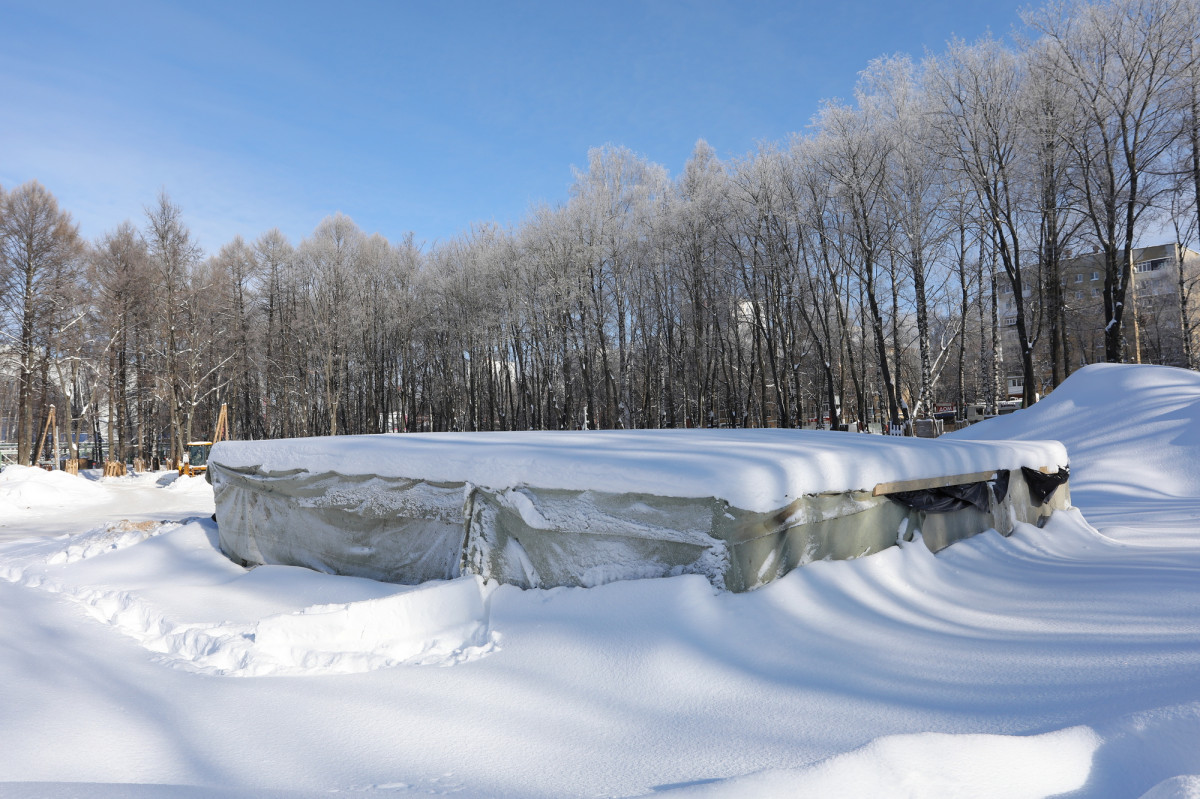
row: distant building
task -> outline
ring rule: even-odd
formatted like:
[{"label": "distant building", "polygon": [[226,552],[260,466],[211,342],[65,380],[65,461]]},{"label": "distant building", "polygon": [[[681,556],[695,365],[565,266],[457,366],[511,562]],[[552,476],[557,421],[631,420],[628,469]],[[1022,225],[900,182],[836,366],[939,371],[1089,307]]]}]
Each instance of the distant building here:
[{"label": "distant building", "polygon": [[[1138,356],[1132,350],[1138,348],[1141,362],[1177,366],[1188,366],[1183,340],[1184,332],[1200,314],[1200,291],[1180,291],[1182,270],[1185,288],[1191,289],[1200,269],[1200,254],[1176,244],[1164,244],[1133,250],[1133,283],[1126,295],[1127,310],[1123,322],[1132,361]],[[1064,260],[1060,264],[1060,281],[1065,310],[1065,323],[1068,353],[1072,371],[1086,364],[1104,361],[1104,255],[1098,252]],[[1016,327],[1016,310],[1011,286],[1002,274],[997,280],[998,302],[1008,397],[1020,398],[1023,390]],[[1048,321],[1043,319],[1035,350],[1035,372],[1043,383],[1037,390],[1044,395],[1051,381]],[[1026,314],[1036,289],[1025,287]]]}]

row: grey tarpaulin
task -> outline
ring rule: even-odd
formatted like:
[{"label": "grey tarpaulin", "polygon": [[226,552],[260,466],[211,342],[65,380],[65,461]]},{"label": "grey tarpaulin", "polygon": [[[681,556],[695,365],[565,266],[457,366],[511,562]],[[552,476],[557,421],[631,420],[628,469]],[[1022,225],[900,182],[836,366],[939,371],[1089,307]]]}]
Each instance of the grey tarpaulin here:
[{"label": "grey tarpaulin", "polygon": [[210,463],[209,470],[216,494],[220,544],[225,553],[244,563],[300,565],[320,571],[412,584],[435,579],[449,579],[459,575],[463,534],[463,486],[402,479],[302,472],[274,473],[229,468]]},{"label": "grey tarpaulin", "polygon": [[521,487],[493,490],[464,481],[426,481],[419,477],[357,476],[299,469],[275,472],[253,466],[233,467],[211,462],[209,469],[216,497],[220,545],[229,556],[245,564],[291,564],[322,571],[411,584],[469,573],[524,587],[593,586],[617,580],[691,573],[705,575],[716,586],[737,592],[756,588],[803,564],[822,559],[847,559],[877,552],[919,532],[932,551],[990,528],[1007,535],[1016,521],[1035,522],[1070,503],[1065,485],[1041,505],[1034,499],[1028,480],[1013,480],[1002,491],[999,474],[984,483],[985,492],[943,512],[915,507],[866,491],[808,494],[770,512],[750,512],[718,499]]}]

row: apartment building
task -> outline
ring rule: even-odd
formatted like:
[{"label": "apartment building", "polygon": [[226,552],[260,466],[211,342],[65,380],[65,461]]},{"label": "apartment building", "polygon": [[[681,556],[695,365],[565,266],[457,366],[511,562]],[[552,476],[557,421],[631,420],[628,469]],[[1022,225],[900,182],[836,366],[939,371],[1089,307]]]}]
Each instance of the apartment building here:
[{"label": "apartment building", "polygon": [[[1185,329],[1192,329],[1200,315],[1200,253],[1173,243],[1134,249],[1133,283],[1126,299],[1128,309],[1123,323],[1132,361],[1179,366],[1187,366],[1183,338]],[[1104,254],[1096,252],[1060,262],[1060,281],[1065,308],[1066,349],[1073,368],[1104,360]],[[1015,301],[1006,277],[997,279],[999,312],[1009,397],[1021,397],[1023,386],[1019,365]],[[1025,287],[1026,316],[1032,330],[1041,325],[1035,349],[1035,371],[1042,383],[1037,390],[1043,395],[1050,389],[1049,320],[1040,319],[1036,287]]]}]

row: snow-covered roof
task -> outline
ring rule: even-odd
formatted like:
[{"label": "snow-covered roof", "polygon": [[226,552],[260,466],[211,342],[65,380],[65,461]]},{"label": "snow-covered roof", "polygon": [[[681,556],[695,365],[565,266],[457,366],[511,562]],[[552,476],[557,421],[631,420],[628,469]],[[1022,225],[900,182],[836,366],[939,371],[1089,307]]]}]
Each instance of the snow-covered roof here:
[{"label": "snow-covered roof", "polygon": [[675,430],[389,434],[260,441],[223,441],[214,446],[209,462],[233,468],[258,468],[265,472],[305,471],[470,483],[497,491],[518,486],[686,497],[717,497],[745,510],[764,512],[779,508],[801,495],[873,489],[877,484],[967,474],[1024,466],[1057,468],[1068,463],[1064,446],[1054,441],[964,441],[906,438],[824,431],[771,429]]}]

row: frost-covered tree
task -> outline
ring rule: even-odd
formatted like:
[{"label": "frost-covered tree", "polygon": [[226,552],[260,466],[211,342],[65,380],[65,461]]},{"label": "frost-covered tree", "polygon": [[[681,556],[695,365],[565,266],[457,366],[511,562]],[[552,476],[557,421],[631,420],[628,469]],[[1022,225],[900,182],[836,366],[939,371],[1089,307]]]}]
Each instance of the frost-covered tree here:
[{"label": "frost-covered tree", "polygon": [[1012,296],[1025,403],[1030,405],[1036,400],[1037,384],[1033,356],[1041,319],[1035,304],[1029,302],[1036,284],[1036,261],[1024,237],[1028,227],[1026,212],[1031,203],[1026,140],[1022,120],[1024,109],[1021,100],[1027,73],[1022,59],[989,37],[971,46],[961,41],[952,42],[946,54],[931,63],[929,73],[932,93],[941,101],[938,113],[940,140],[977,196]]},{"label": "frost-covered tree", "polygon": [[3,333],[16,354],[18,390],[17,417],[18,462],[29,463],[38,455],[34,451],[36,441],[35,404],[45,406],[45,396],[40,404],[35,394],[40,377],[44,396],[48,388],[48,372],[57,344],[57,335],[80,310],[76,301],[76,282],[82,263],[83,245],[70,214],[60,209],[55,197],[38,182],[32,181],[18,187],[4,197],[0,212],[0,276],[5,280],[0,292]]},{"label": "frost-covered tree", "polygon": [[[190,230],[182,218],[182,210],[163,190],[154,204],[146,209],[146,228],[144,234],[151,261],[157,273],[157,287],[160,293],[154,303],[159,331],[158,353],[164,366],[160,398],[168,408],[170,441],[169,459],[172,464],[178,462],[185,450],[191,421],[186,403],[192,387],[187,384],[183,360],[192,350],[192,340],[207,336],[211,327],[202,320],[195,320],[189,312],[189,297],[192,274],[201,257],[201,249],[192,239]],[[192,327],[193,321],[202,324],[200,330]]]},{"label": "frost-covered tree", "polygon": [[1094,4],[1073,0],[1024,14],[1024,21],[1042,34],[1051,68],[1041,74],[1058,81],[1083,122],[1067,140],[1073,156],[1075,178],[1094,240],[1104,256],[1105,358],[1112,362],[1140,358],[1135,325],[1133,345],[1126,343],[1125,324],[1133,266],[1130,255],[1136,244],[1140,225],[1166,187],[1161,162],[1179,134],[1179,80],[1193,56],[1197,12],[1194,0],[1106,0]]},{"label": "frost-covered tree", "polygon": [[863,74],[858,93],[858,105],[871,107],[890,131],[890,165],[886,190],[889,216],[894,220],[895,248],[912,281],[912,298],[916,324],[919,361],[919,378],[914,414],[931,416],[936,366],[946,354],[945,342],[940,340],[936,353],[932,335],[933,321],[930,317],[930,307],[945,282],[945,265],[942,260],[949,222],[946,209],[954,183],[944,162],[942,151],[929,145],[934,133],[932,125],[934,99],[927,95],[917,66],[907,57],[892,57],[875,60]]},{"label": "frost-covered tree", "polygon": [[899,349],[899,341],[887,335],[880,293],[886,286],[885,264],[894,231],[886,209],[889,165],[892,145],[878,116],[868,110],[830,103],[823,107],[816,119],[819,132],[817,164],[828,180],[839,209],[837,213],[844,235],[838,238],[843,246],[839,256],[861,285],[869,316],[863,323],[870,327],[887,416],[894,423],[900,422],[900,402],[888,357]]},{"label": "frost-covered tree", "polygon": [[95,290],[94,312],[96,328],[109,334],[100,338],[107,353],[108,391],[111,409],[109,416],[113,433],[108,436],[116,460],[147,457],[153,446],[150,418],[153,414],[151,400],[153,387],[148,360],[154,335],[153,322],[156,282],[146,242],[128,220],[100,238],[91,250],[88,278]]}]

